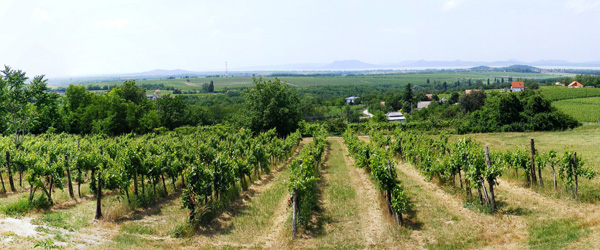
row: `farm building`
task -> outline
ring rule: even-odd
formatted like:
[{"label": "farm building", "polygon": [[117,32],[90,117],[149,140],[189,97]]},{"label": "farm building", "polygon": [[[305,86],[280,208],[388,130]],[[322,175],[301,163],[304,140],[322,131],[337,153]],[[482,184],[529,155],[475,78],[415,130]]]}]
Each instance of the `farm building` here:
[{"label": "farm building", "polygon": [[146,95],[147,99],[150,100],[157,100],[157,97],[154,95]]},{"label": "farm building", "polygon": [[349,96],[351,97],[346,97],[345,100],[346,103],[349,104],[353,104],[360,98],[356,96]]},{"label": "farm building", "polygon": [[389,121],[393,121],[404,122],[406,119],[402,113],[400,112],[390,112],[386,114],[388,122]]},{"label": "farm building", "polygon": [[524,83],[525,82],[512,82],[511,85],[511,91],[514,92],[518,92],[523,91],[525,90]]},{"label": "farm building", "polygon": [[572,83],[568,85],[568,88],[580,88],[584,87],[581,83],[577,81],[573,81]]},{"label": "farm building", "polygon": [[431,103],[431,101],[420,101],[422,102],[418,102],[417,105],[417,110],[422,110],[420,109],[427,108]]}]

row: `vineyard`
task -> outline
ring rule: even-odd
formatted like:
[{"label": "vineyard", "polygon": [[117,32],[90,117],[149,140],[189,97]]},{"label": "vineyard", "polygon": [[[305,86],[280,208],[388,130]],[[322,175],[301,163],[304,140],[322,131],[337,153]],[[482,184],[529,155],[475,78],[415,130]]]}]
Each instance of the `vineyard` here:
[{"label": "vineyard", "polygon": [[0,207],[2,223],[12,227],[0,229],[2,245],[8,248],[89,248],[96,249],[127,248],[131,249],[214,248],[426,248],[430,249],[497,248],[588,248],[598,243],[596,228],[600,215],[592,192],[597,184],[595,158],[587,159],[587,151],[577,148],[555,149],[542,138],[520,141],[518,147],[500,146],[476,136],[423,135],[415,132],[380,130],[374,125],[363,135],[349,128],[342,137],[329,137],[320,125],[313,128],[312,137],[303,139],[298,131],[285,138],[278,138],[273,130],[255,135],[244,129],[236,130],[222,125],[163,134],[127,135],[117,137],[58,135],[25,136],[20,138],[6,137],[1,138],[2,164]]},{"label": "vineyard", "polygon": [[600,96],[600,89],[594,88],[569,88],[562,86],[548,86],[544,87],[540,87],[540,92],[547,98],[551,101],[555,101],[573,99],[581,98],[596,97]]},{"label": "vineyard", "polygon": [[600,110],[597,108],[600,103],[600,97],[591,97],[589,98],[583,98],[563,100],[553,102],[552,105],[561,111],[570,115],[574,117],[577,121],[582,122],[589,122],[600,123]]}]

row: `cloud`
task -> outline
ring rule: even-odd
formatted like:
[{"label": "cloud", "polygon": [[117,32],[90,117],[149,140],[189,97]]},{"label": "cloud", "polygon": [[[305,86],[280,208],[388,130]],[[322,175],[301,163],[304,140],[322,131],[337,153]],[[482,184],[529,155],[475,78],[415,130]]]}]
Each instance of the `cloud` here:
[{"label": "cloud", "polygon": [[580,13],[588,11],[592,11],[600,8],[600,1],[596,0],[570,0],[565,3],[566,8],[577,13]]},{"label": "cloud", "polygon": [[465,2],[465,0],[445,0],[443,4],[442,9],[444,11],[449,11],[456,8],[457,7]]},{"label": "cloud", "polygon": [[51,22],[52,20],[52,18],[48,11],[45,9],[38,9],[40,8],[36,9],[32,12],[32,17],[31,15],[32,20],[36,22],[36,23],[45,22]]},{"label": "cloud", "polygon": [[93,24],[93,27],[97,29],[118,29],[122,28],[127,25],[128,21],[127,19],[121,18],[117,18],[119,19],[106,20],[102,21],[98,21]]},{"label": "cloud", "polygon": [[401,34],[406,35],[413,34],[415,33],[415,29],[412,27],[380,27],[376,30],[382,33],[397,34]]},{"label": "cloud", "polygon": [[41,19],[44,21],[48,22],[51,21],[51,18],[47,10],[43,9],[42,9],[39,14]]}]

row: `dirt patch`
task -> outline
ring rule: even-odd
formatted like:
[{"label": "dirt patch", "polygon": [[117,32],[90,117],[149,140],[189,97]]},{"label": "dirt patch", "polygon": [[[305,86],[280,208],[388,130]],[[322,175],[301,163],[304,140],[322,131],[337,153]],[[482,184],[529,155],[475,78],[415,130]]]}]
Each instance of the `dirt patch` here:
[{"label": "dirt patch", "polygon": [[196,87],[198,86],[200,86],[195,83],[193,83],[185,81],[181,81],[181,83],[186,84],[184,85]]},{"label": "dirt patch", "polygon": [[11,218],[4,218],[0,219],[0,232],[14,233],[19,236],[26,237],[34,237],[38,235],[36,229],[38,226],[31,223],[32,218],[25,217],[21,219]]}]

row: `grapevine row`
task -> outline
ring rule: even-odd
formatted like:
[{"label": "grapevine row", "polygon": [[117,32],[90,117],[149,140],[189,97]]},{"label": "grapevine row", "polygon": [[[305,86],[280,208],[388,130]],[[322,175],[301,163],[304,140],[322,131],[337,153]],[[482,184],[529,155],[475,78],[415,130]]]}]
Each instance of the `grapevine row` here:
[{"label": "grapevine row", "polygon": [[[175,191],[178,178],[184,188],[182,197],[184,206],[190,210],[190,219],[205,219],[223,204],[219,198],[239,185],[246,189],[253,171],[257,177],[262,171],[269,171],[269,167],[290,156],[301,139],[300,132],[293,133],[286,139],[278,139],[274,130],[254,136],[249,130],[243,129],[236,131],[228,127],[216,126],[190,133],[169,133],[162,135],[151,134],[140,136],[131,134],[117,137],[98,136],[94,135],[82,137],[62,134],[56,135],[27,136],[19,147],[14,147],[9,138],[0,138],[0,150],[6,153],[7,158],[1,157],[0,164],[5,166],[12,189],[15,170],[19,171],[19,186],[23,176],[29,185],[29,201],[33,200],[36,192],[41,190],[42,194],[52,205],[53,201],[52,193],[54,189],[68,187],[70,196],[74,199],[75,194],[71,182],[78,182],[78,196],[81,197],[80,187],[88,175],[91,189],[97,196],[96,219],[102,218],[101,200],[102,190],[118,190],[127,197],[129,202],[145,205],[153,201],[154,197],[160,194],[156,186],[162,186],[162,196],[167,194],[166,180],[170,179]],[[6,190],[2,179],[2,189]],[[149,188],[153,191],[150,195]]]},{"label": "grapevine row", "polygon": [[399,179],[397,179],[396,169],[391,166],[390,159],[393,159],[393,153],[390,148],[390,138],[378,132],[371,133],[371,143],[367,143],[359,140],[358,135],[350,130],[347,130],[343,136],[350,153],[355,160],[357,167],[366,169],[377,183],[379,188],[383,192],[392,213],[399,224],[403,224],[403,220],[402,213],[410,209],[412,205]]},{"label": "grapevine row", "polygon": [[324,155],[326,144],[326,132],[321,125],[313,133],[313,140],[302,148],[298,156],[290,163],[289,167],[291,172],[288,187],[292,201],[289,205],[293,205],[293,236],[295,237],[297,223],[306,226],[311,218],[311,214],[318,205],[317,186],[319,179],[319,173]]}]

